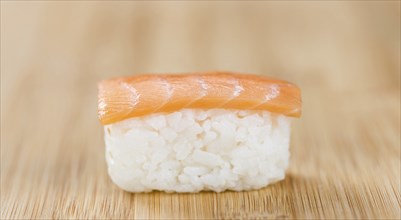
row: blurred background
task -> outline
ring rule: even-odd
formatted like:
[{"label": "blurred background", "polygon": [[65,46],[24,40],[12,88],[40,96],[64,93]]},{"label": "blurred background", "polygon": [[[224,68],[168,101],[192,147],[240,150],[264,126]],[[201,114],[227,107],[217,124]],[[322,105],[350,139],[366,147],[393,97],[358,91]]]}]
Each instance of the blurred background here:
[{"label": "blurred background", "polygon": [[[181,211],[169,205],[168,199],[174,198],[178,201],[194,201],[192,195],[178,197],[163,194],[133,195],[122,193],[108,180],[103,151],[102,129],[96,118],[97,98],[96,84],[99,80],[116,76],[144,73],[177,73],[212,70],[225,70],[273,76],[293,82],[301,87],[304,101],[303,118],[295,122],[292,140],[292,159],[288,178],[280,185],[249,195],[251,199],[282,198],[282,203],[244,209],[250,213],[268,211],[301,217],[396,217],[400,212],[400,59],[400,1],[287,1],[215,2],[155,1],[151,2],[109,1],[36,1],[1,1],[1,218],[48,218],[87,217],[110,218],[139,217],[173,217]],[[199,217],[219,217],[225,211],[214,207],[232,194],[220,194],[206,207],[200,206],[190,212]],[[304,204],[304,199],[311,195],[304,186],[320,185],[310,190],[319,194],[324,205]],[[224,203],[233,209],[242,207],[248,200],[239,197],[238,204]],[[156,203],[165,208],[163,214],[153,205],[143,205]],[[180,210],[192,207],[190,202]],[[294,193],[287,202],[288,192]],[[343,192],[345,197],[333,197]],[[204,199],[213,194],[204,194]]]}]

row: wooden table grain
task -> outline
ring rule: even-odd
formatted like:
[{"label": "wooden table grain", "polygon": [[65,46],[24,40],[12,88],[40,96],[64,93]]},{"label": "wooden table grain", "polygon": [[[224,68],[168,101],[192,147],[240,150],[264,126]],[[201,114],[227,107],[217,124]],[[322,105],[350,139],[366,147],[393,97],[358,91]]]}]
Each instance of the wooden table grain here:
[{"label": "wooden table grain", "polygon": [[[1,219],[133,219],[159,218],[164,219],[306,219],[395,219],[401,217],[400,174],[400,1],[345,1],[193,2],[65,1],[55,2],[1,1]],[[187,194],[171,194],[159,192],[136,194],[127,193],[116,187],[108,177],[104,156],[102,129],[96,117],[97,97],[96,84],[99,80],[115,76],[141,73],[201,71],[207,70],[227,70],[263,74],[286,79],[299,85],[303,92],[303,117],[294,121],[291,146],[291,163],[285,180],[258,191]]]}]

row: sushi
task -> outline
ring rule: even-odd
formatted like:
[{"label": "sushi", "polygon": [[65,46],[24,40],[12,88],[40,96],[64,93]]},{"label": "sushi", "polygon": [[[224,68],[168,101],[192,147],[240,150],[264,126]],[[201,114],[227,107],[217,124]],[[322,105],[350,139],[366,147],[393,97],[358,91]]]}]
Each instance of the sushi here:
[{"label": "sushi", "polygon": [[176,74],[148,74],[117,78],[101,81],[98,86],[98,117],[104,128],[108,172],[113,182],[124,190],[132,192],[148,192],[154,190],[170,192],[198,192],[204,190],[219,192],[226,190],[244,190],[259,189],[277,181],[284,179],[289,160],[290,119],[300,117],[302,104],[300,90],[297,86],[285,81],[257,75],[222,72],[208,72],[206,73]]}]

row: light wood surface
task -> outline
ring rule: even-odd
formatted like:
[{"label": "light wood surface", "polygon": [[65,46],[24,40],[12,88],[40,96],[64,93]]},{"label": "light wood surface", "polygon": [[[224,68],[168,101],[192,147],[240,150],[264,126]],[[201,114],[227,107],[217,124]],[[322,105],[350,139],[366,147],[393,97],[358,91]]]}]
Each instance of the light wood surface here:
[{"label": "light wood surface", "polygon": [[[216,2],[91,2],[68,1],[52,2],[1,1],[1,219],[41,219],[94,218],[98,219],[161,218],[209,219],[214,218],[231,219],[235,218],[258,219],[326,218],[395,219],[401,217],[400,150],[400,1],[352,1]],[[257,191],[189,194],[171,194],[156,192],[145,194],[131,194],[118,189],[108,178],[105,161],[102,128],[96,117],[97,98],[96,83],[103,78],[146,72],[180,72],[206,70],[228,70],[264,74],[289,80],[299,85],[303,92],[303,118],[294,121],[291,148],[291,163],[285,180]]]}]

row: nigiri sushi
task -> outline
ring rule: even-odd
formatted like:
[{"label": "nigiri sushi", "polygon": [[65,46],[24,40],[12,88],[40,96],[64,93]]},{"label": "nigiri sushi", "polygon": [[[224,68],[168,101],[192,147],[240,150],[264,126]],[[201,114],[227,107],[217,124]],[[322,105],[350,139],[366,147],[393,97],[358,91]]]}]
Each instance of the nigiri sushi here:
[{"label": "nigiri sushi", "polygon": [[198,192],[204,190],[219,192],[226,190],[242,190],[259,189],[284,178],[289,159],[290,118],[301,117],[301,96],[299,87],[285,81],[257,75],[223,72],[208,72],[206,73],[174,74],[148,74],[104,80],[98,84],[98,117],[105,130],[106,159],[109,174],[113,182],[124,190],[132,192],[148,192],[154,190],[170,192]]}]

